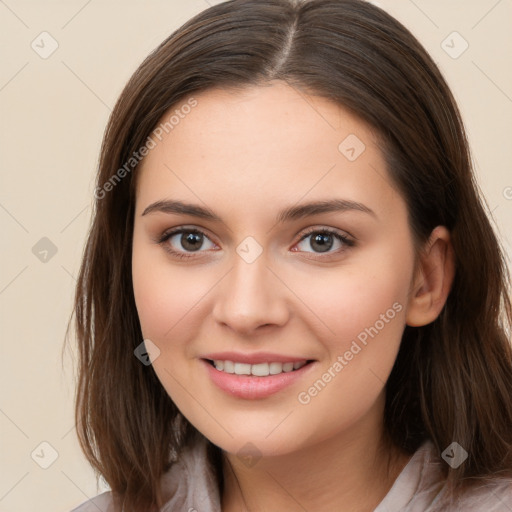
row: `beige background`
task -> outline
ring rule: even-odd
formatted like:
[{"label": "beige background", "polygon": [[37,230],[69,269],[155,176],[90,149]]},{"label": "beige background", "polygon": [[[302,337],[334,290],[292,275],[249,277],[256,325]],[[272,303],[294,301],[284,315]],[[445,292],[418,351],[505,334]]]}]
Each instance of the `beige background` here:
[{"label": "beige background", "polygon": [[[203,0],[132,1],[94,0],[42,1],[0,0],[0,36],[3,62],[0,68],[1,152],[0,221],[3,233],[0,272],[0,298],[2,349],[0,416],[1,452],[0,511],[67,511],[105,488],[97,487],[93,474],[78,447],[73,420],[74,369],[72,353],[66,352],[62,369],[60,356],[80,258],[90,217],[94,175],[101,138],[109,113],[125,82],[147,54],[185,20],[215,2]],[[398,18],[419,38],[441,68],[459,103],[470,137],[478,178],[507,252],[511,255],[512,225],[512,76],[509,59],[512,52],[512,0],[381,0],[376,3]],[[457,59],[449,55],[441,45],[451,32],[457,31],[470,46]],[[51,38],[38,35],[45,30],[58,42],[58,49],[45,60],[31,47],[32,40],[40,52],[51,50]],[[463,40],[453,35],[446,40],[452,55],[463,48]],[[39,241],[46,236],[58,251],[52,255],[49,241]]]}]

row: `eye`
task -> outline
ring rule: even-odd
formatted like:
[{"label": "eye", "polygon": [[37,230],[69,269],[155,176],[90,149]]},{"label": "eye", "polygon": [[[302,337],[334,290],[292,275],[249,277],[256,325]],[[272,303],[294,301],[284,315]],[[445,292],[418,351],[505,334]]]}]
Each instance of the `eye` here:
[{"label": "eye", "polygon": [[[180,227],[163,233],[156,241],[158,244],[162,245],[164,249],[174,257],[182,259],[195,257],[195,253],[201,253],[216,246],[203,231],[195,228],[188,228]],[[298,249],[292,249],[292,251],[335,254],[355,245],[355,242],[343,234],[335,230],[327,228],[313,228],[304,234],[296,245]],[[336,250],[331,250],[334,246]]]},{"label": "eye", "polygon": [[[313,228],[303,235],[299,242],[296,246],[302,251],[307,252],[312,252],[320,254],[329,252],[333,253],[340,252],[347,248],[355,245],[354,241],[349,238],[338,231],[326,228],[321,229],[317,228]],[[338,250],[330,251],[337,244],[338,246]]]},{"label": "eye", "polygon": [[199,249],[204,248],[205,242],[206,242],[206,249],[210,249],[216,246],[201,230],[188,228],[179,228],[168,232],[166,232],[159,238],[158,243],[162,245],[171,254],[180,258],[184,258],[193,257],[193,254],[188,254],[186,253],[203,252]]}]

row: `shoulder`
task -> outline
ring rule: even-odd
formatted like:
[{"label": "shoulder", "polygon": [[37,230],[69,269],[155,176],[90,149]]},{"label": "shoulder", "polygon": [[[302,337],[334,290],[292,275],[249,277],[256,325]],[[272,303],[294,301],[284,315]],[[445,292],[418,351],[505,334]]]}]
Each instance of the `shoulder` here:
[{"label": "shoulder", "polygon": [[70,511],[71,512],[114,512],[112,495],[110,491],[108,491],[89,499]]},{"label": "shoulder", "polygon": [[512,479],[502,479],[491,480],[484,484],[477,484],[463,492],[459,498],[448,503],[452,510],[463,510],[469,512],[500,512],[512,510]]},{"label": "shoulder", "polygon": [[451,497],[445,479],[442,467],[445,463],[436,450],[432,442],[428,440],[416,451],[395,482],[388,494],[374,512],[388,512],[398,510],[402,512],[499,512],[512,511],[512,480],[503,478],[488,479],[486,483],[476,483],[460,492],[456,498]]},{"label": "shoulder", "polygon": [[[203,512],[221,512],[221,501],[214,468],[210,465],[207,455],[208,440],[198,434],[196,439],[188,446],[184,447],[170,469],[161,478],[160,482],[164,504],[160,512],[188,511],[197,510]],[[112,493],[107,491],[86,501],[69,512],[115,512]]]}]

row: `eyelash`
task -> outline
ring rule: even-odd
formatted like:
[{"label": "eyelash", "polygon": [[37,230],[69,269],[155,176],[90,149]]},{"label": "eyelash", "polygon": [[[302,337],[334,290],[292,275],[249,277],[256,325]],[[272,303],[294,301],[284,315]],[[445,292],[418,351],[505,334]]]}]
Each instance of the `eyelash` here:
[{"label": "eyelash", "polygon": [[[175,235],[178,234],[189,233],[202,235],[209,239],[209,237],[201,230],[194,228],[176,228],[176,229],[163,233],[156,241],[158,244],[162,245],[164,249],[174,257],[181,259],[188,259],[196,257],[193,252],[182,252],[176,251],[169,246],[166,242]],[[333,229],[327,228],[310,228],[307,232],[302,235],[295,245],[296,245],[313,234],[329,234],[333,236],[342,243],[346,247],[334,252],[326,252],[325,254],[330,255],[341,252],[351,247],[355,246],[355,242],[344,235]],[[320,255],[324,253],[315,253],[314,254]]]}]

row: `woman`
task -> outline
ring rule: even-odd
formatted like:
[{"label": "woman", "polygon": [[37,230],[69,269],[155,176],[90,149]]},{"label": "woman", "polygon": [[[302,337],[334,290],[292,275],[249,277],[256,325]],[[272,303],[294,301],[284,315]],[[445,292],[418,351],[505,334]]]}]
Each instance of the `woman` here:
[{"label": "woman", "polygon": [[359,0],[234,0],[206,9],[174,33],[145,60],[126,86],[112,114],[103,143],[95,194],[96,208],[77,287],[75,310],[80,356],[76,416],[79,439],[89,461],[113,489],[75,510],[251,511],[270,510],[360,511],[425,510],[502,511],[512,506],[512,354],[508,335],[512,314],[507,292],[509,280],[502,252],[478,195],[463,125],[453,97],[435,64],[408,30],[381,9]]}]

